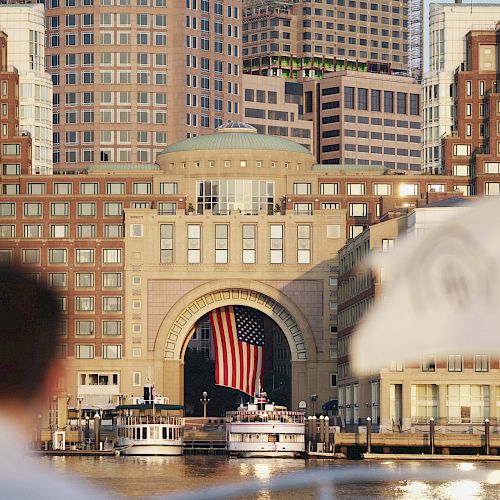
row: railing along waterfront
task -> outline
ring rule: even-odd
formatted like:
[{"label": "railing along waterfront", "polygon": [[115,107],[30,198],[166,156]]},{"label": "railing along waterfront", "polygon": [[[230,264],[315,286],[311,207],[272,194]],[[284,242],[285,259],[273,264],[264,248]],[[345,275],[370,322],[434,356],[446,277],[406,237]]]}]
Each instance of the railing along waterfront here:
[{"label": "railing along waterfront", "polygon": [[453,469],[449,468],[443,469],[428,466],[411,469],[402,469],[396,466],[390,469],[386,467],[374,467],[360,471],[359,467],[352,467],[348,465],[338,468],[326,470],[311,470],[297,473],[280,475],[266,480],[254,480],[234,483],[211,487],[206,487],[202,489],[164,496],[155,496],[155,500],[217,500],[227,498],[237,498],[251,495],[255,497],[265,489],[267,493],[309,489],[314,490],[316,500],[327,500],[335,498],[336,488],[340,483],[378,483],[388,481],[398,481],[405,482],[412,481],[435,482],[466,481],[476,481],[494,484],[500,484],[500,471],[475,470],[473,466]]}]

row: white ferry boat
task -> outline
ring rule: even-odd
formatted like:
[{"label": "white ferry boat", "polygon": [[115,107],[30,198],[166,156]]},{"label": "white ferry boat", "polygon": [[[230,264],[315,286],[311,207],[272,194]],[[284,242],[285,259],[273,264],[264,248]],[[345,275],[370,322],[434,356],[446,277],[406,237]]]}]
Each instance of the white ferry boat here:
[{"label": "white ferry boat", "polygon": [[145,395],[150,394],[145,398],[133,398],[133,404],[122,404],[117,406],[119,413],[116,418],[117,446],[121,453],[127,455],[179,455],[183,454],[184,436],[184,418],[176,415],[170,415],[169,412],[175,410],[183,410],[182,406],[169,404],[167,397],[154,397],[145,387]]},{"label": "white ferry boat", "polygon": [[229,455],[243,457],[279,457],[288,458],[299,457],[305,454],[305,416],[304,412],[287,411],[286,407],[276,405],[268,401],[265,393],[259,393],[254,398],[254,402],[246,405],[240,405],[236,411],[226,412],[226,436]]}]

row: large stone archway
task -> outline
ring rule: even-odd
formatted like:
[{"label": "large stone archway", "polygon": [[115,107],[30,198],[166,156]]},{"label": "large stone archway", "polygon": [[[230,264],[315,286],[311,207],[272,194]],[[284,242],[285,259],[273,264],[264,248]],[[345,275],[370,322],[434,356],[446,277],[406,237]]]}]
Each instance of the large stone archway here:
[{"label": "large stone archway", "polygon": [[193,326],[200,318],[216,308],[229,305],[243,305],[257,309],[272,319],[280,327],[288,342],[291,354],[292,370],[292,404],[296,405],[299,400],[306,398],[312,381],[315,377],[317,350],[313,334],[306,318],[300,307],[282,292],[264,283],[253,280],[235,280],[228,279],[212,281],[204,284],[192,290],[180,299],[168,312],[161,323],[155,343],[154,352],[155,360],[163,359],[163,374],[164,386],[175,400],[183,401],[184,390],[183,369],[185,352]]}]

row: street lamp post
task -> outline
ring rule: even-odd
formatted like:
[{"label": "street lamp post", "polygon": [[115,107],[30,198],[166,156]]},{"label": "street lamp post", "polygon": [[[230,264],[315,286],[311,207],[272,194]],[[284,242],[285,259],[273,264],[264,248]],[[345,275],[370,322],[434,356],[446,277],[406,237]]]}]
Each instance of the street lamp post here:
[{"label": "street lamp post", "polygon": [[318,398],[318,396],[317,394],[313,394],[309,396],[312,403],[312,414],[313,416],[316,415],[316,402]]},{"label": "street lamp post", "polygon": [[206,409],[207,405],[210,401],[211,400],[207,397],[208,395],[207,391],[203,391],[202,394],[202,398],[200,398],[200,401],[203,405],[203,417],[206,418]]}]

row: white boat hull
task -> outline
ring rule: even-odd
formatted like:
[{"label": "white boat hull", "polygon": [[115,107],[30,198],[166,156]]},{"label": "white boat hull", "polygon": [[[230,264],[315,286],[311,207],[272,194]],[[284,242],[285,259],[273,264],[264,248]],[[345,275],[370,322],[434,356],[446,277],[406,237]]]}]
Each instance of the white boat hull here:
[{"label": "white boat hull", "polygon": [[183,445],[163,445],[153,444],[149,445],[145,444],[139,445],[133,445],[121,451],[121,455],[134,456],[146,456],[150,455],[165,456],[177,456],[183,454]]}]

